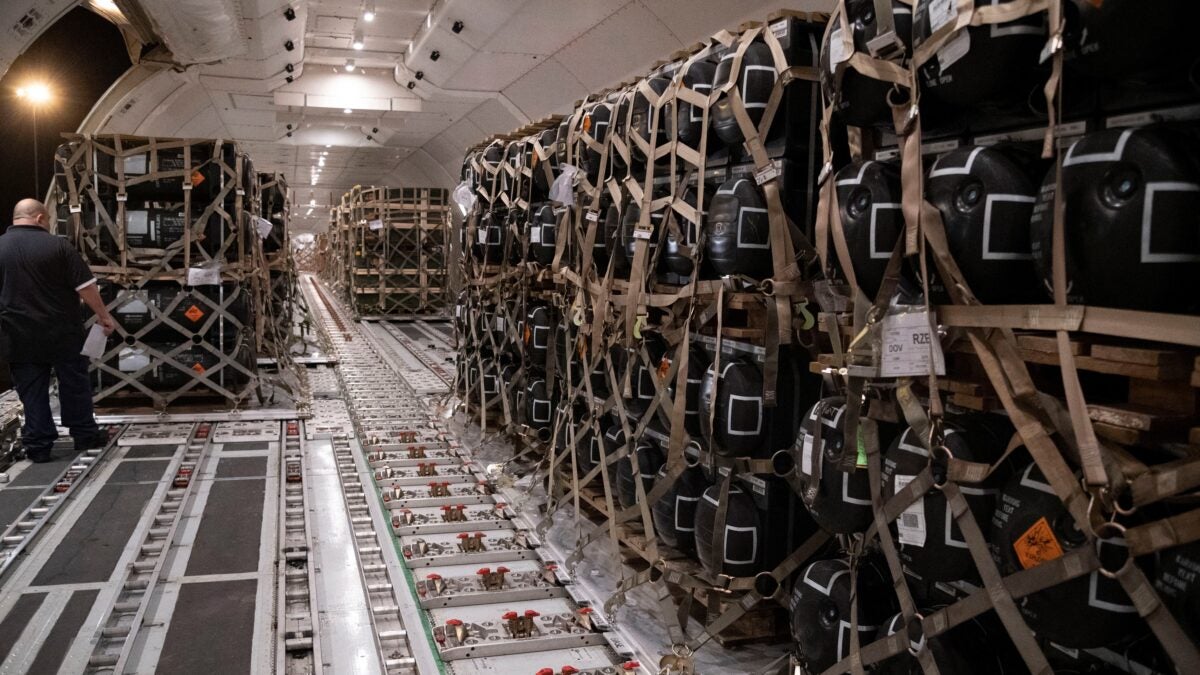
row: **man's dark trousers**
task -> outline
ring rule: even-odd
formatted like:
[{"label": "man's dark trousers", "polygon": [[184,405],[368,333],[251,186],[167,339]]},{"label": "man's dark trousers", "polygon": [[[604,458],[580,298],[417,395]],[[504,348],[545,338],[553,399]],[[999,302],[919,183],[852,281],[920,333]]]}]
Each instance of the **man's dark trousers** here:
[{"label": "man's dark trousers", "polygon": [[49,391],[52,369],[58,380],[62,422],[76,442],[76,447],[82,449],[98,435],[99,429],[94,417],[91,386],[88,377],[89,360],[85,356],[77,354],[54,363],[10,363],[13,382],[24,408],[24,425],[22,429],[22,441],[26,455],[33,459],[47,459],[58,435],[50,407]]}]

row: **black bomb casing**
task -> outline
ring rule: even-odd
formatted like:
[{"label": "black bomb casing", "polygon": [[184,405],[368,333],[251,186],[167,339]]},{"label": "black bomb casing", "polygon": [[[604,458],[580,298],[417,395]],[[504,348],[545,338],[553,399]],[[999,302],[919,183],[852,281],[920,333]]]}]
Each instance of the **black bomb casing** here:
[{"label": "black bomb casing", "polygon": [[1067,28],[1065,36],[1067,65],[1072,69],[1105,80],[1116,81],[1136,77],[1147,81],[1185,74],[1197,58],[1197,44],[1191,32],[1199,19],[1200,5],[1190,0],[1160,0],[1151,6],[1137,0],[1069,0],[1063,4]]},{"label": "black bomb casing", "polygon": [[[687,367],[684,409],[684,427],[688,434],[697,439],[703,436],[701,419],[702,403],[702,389],[705,373],[708,369],[710,362],[708,355],[702,348],[694,344],[689,346],[689,350]],[[677,391],[674,380],[668,382],[670,394],[673,401]]]},{"label": "black bomb casing", "polygon": [[[747,358],[729,359],[721,365],[719,377],[708,367],[700,385],[700,426],[710,447],[718,454],[734,456],[761,456],[768,452],[767,445],[770,411],[765,407],[763,397],[763,375],[759,367]],[[712,424],[709,429],[710,411]]]},{"label": "black bomb casing", "polygon": [[[698,150],[703,128],[703,112],[700,108],[676,99],[673,104],[675,109],[674,124],[675,138],[683,144]],[[699,60],[694,62],[681,74],[682,87],[694,90],[700,95],[707,96],[711,94],[717,66],[708,60]]]},{"label": "black bomb casing", "polygon": [[926,183],[926,199],[941,212],[949,248],[972,292],[985,304],[1022,304],[1036,301],[1042,295],[1037,286],[1029,235],[1029,224],[1038,192],[1031,170],[1040,175],[1044,165],[1040,162],[1029,163],[1027,156],[1014,148],[967,146],[952,151],[938,158],[931,168]]},{"label": "black bomb casing", "polygon": [[[761,121],[775,83],[776,75],[773,57],[769,47],[761,41],[755,41],[745,49],[738,72],[732,72],[736,51],[732,49],[723,55],[716,68],[713,82],[715,88],[719,88],[732,80],[736,83],[749,118],[756,126]],[[728,95],[723,95],[713,106],[710,112],[711,131],[728,146],[739,146],[745,139],[736,119]]]},{"label": "black bomb casing", "polygon": [[[1017,472],[1004,486],[993,514],[989,547],[1002,575],[1006,576],[1053,560],[1077,548],[1092,545],[1085,534],[1076,527],[1073,519],[1036,465],[1031,463]],[[1144,625],[1120,583],[1103,575],[1098,570],[1027,596],[1018,603],[1018,607],[1031,629],[1041,637],[1070,648],[1100,647],[1144,629]],[[1123,538],[1099,540],[1097,548],[1100,560],[1115,569],[1129,553]]]},{"label": "black bomb casing", "polygon": [[627,209],[630,201],[626,196],[621,204],[611,203],[602,215],[602,237],[596,237],[604,242],[605,259],[608,261],[606,267],[610,267],[615,278],[627,278],[630,270],[630,263],[625,254],[622,235],[622,218],[621,211],[622,207]]},{"label": "black bomb casing", "polygon": [[101,297],[118,321],[124,333],[149,341],[181,341],[200,334],[213,341],[222,336],[230,340],[241,328],[253,325],[249,292],[232,281],[216,286],[182,286],[176,282],[162,281],[150,281],[139,287],[122,287],[108,281],[101,281],[98,286]]},{"label": "black bomb casing", "polygon": [[[652,513],[656,534],[663,543],[691,557],[696,557],[695,514],[704,492],[711,486],[700,467],[691,467],[684,470],[672,486],[660,499],[653,504]],[[666,480],[666,468],[664,464],[657,474],[656,481]]]},{"label": "black bomb casing", "polygon": [[[563,118],[558,127],[556,132],[555,141],[553,149],[556,166],[560,167],[568,163],[570,153],[569,139],[571,128],[571,115]],[[582,123],[582,117],[579,122]]]},{"label": "black bomb casing", "polygon": [[504,246],[507,250],[507,260],[510,265],[517,265],[526,259],[525,243],[521,240],[527,239],[527,232],[529,224],[525,210],[519,207],[513,207],[508,210],[503,230]]},{"label": "black bomb casing", "polygon": [[[638,87],[634,96],[630,113],[629,131],[651,145],[657,147],[662,145],[667,141],[669,122],[667,118],[670,112],[670,107],[661,107],[656,132],[652,138],[651,131],[653,116],[653,109],[650,101]],[[646,80],[647,86],[657,95],[664,94],[671,81],[663,77],[651,77]],[[643,162],[647,159],[637,144],[630,140],[631,155],[637,162]]]},{"label": "black bomb casing", "polygon": [[1160,598],[1193,641],[1200,641],[1200,542],[1192,543],[1170,549],[1160,554],[1154,584]]},{"label": "black bomb casing", "polygon": [[[837,25],[826,35],[822,45],[820,60],[820,75],[822,90],[826,99],[832,102],[833,110],[838,119],[847,125],[863,127],[892,124],[892,114],[887,97],[893,86],[889,83],[859,73],[851,67],[846,67],[839,85],[834,75],[835,67],[850,58],[855,52],[869,56],[868,43],[878,36],[877,19],[873,0],[848,0],[844,5],[854,47],[853,52],[842,48],[843,30]],[[912,27],[912,9],[907,5],[895,0],[891,1],[896,33],[904,45],[905,61],[911,51]]]},{"label": "black bomb casing", "polygon": [[616,467],[614,457],[626,446],[626,435],[621,423],[613,414],[608,417],[606,421],[600,422],[603,435],[602,440],[605,457],[608,461],[606,469],[609,475],[610,486],[615,490],[616,478]]},{"label": "black bomb casing", "polygon": [[[558,128],[554,127],[544,130],[537,135],[537,141],[548,156],[544,161],[539,157],[532,142],[529,143],[529,150],[530,166],[532,174],[532,189],[531,200],[539,200],[546,199],[551,184],[558,173],[559,160],[556,152]],[[547,166],[550,170],[547,176]]]},{"label": "black bomb casing", "polygon": [[739,485],[731,485],[726,503],[725,532],[716,532],[716,518],[721,488],[716,484],[705,490],[696,508],[695,517],[695,538],[698,558],[705,571],[711,575],[724,574],[735,577],[750,577],[764,570],[764,546],[768,533],[763,530],[754,500]]},{"label": "black bomb casing", "polygon": [[[213,142],[190,143],[190,164],[183,147],[166,148],[161,147],[117,157],[101,151],[94,152],[94,173],[113,180],[122,175],[125,181],[124,192],[130,202],[181,201],[185,182],[191,184],[193,207],[205,205],[217,197],[234,174],[228,173],[220,166],[223,162],[230,172],[236,169],[237,145],[227,142],[218,144]],[[102,198],[114,198],[121,191],[115,183],[99,179],[96,183],[96,193]],[[231,186],[225,197],[227,211],[233,211],[236,186]],[[55,155],[67,160],[71,155],[70,144],[63,144]],[[254,176],[253,167],[247,163],[243,167],[243,174]],[[151,179],[146,179],[152,173],[171,175]],[[245,199],[250,199],[247,191]]]},{"label": "black bomb casing", "polygon": [[531,207],[530,213],[529,234],[531,258],[543,266],[552,264],[556,248],[558,218],[552,203],[544,202]]},{"label": "black bomb casing", "polygon": [[[1072,303],[1148,311],[1192,312],[1200,305],[1194,290],[1200,286],[1200,230],[1196,225],[1196,214],[1200,212],[1200,146],[1192,136],[1169,126],[1113,129],[1090,134],[1075,142],[1063,156],[1062,180],[1068,295]],[[1052,289],[1052,260],[1053,208],[1056,190],[1053,171],[1047,176],[1031,221],[1032,252],[1044,285]]]},{"label": "black bomb casing", "polygon": [[[632,360],[632,369],[630,373],[631,398],[625,399],[626,412],[638,419],[645,413],[656,394],[655,380],[659,380],[660,386],[665,387],[668,383],[659,379],[667,372],[663,369],[664,361],[669,366],[668,345],[659,333],[645,333],[643,344],[650,359],[649,364],[643,360],[639,350],[627,356]],[[665,406],[670,404],[664,401]]]},{"label": "black bomb casing", "polygon": [[525,390],[526,417],[525,421],[528,426],[541,432],[545,432],[548,440],[550,429],[554,419],[554,412],[557,405],[557,393],[547,382],[544,375],[535,371],[529,374],[528,384]]},{"label": "black bomb casing", "polygon": [[486,264],[499,264],[503,258],[504,232],[503,224],[507,214],[505,210],[500,208],[494,208],[485,211],[478,221],[475,240],[471,245],[471,252],[474,259],[478,262]]},{"label": "black bomb casing", "polygon": [[[895,164],[869,160],[850,163],[837,173],[835,179],[843,231],[856,280],[866,297],[873,300],[879,291],[892,252],[905,227],[901,204],[900,170]],[[831,256],[835,249],[830,245]]]},{"label": "black bomb casing", "polygon": [[[656,475],[663,465],[665,459],[658,445],[651,439],[644,437],[634,446],[633,453],[637,454],[638,466],[637,476],[641,480],[644,493],[648,493],[652,489]],[[622,508],[628,508],[638,502],[635,474],[631,454],[618,461],[616,468],[616,486],[619,502]]]},{"label": "black bomb casing", "polygon": [[839,558],[814,562],[805,568],[795,583],[788,604],[791,615],[791,634],[797,643],[798,655],[807,672],[820,673],[849,655],[852,607],[857,599],[858,634],[861,645],[870,643],[882,625],[895,610],[893,606],[894,592],[884,572],[867,559],[858,565],[855,588],[851,584],[851,566],[848,560]]},{"label": "black bomb casing", "polygon": [[544,305],[534,305],[529,308],[524,324],[522,334],[526,357],[533,366],[543,368],[547,365],[547,359],[555,321],[554,311],[551,307]]},{"label": "black bomb casing", "polygon": [[755,279],[771,277],[774,269],[771,253],[770,227],[766,202],[759,187],[751,179],[739,178],[727,181],[718,188],[710,205],[705,225],[705,256],[712,268],[718,276],[743,275]]},{"label": "black bomb casing", "polygon": [[[603,144],[609,131],[612,121],[612,106],[605,102],[598,102],[585,107],[581,123],[583,131],[591,135],[597,143]],[[590,183],[595,185],[600,178],[601,154],[599,150],[587,147],[580,143],[581,152],[578,156],[583,164],[580,168],[584,169]],[[610,153],[610,165],[612,158]]]},{"label": "black bomb casing", "polygon": [[[916,503],[907,509],[891,527],[902,563],[907,570],[924,580],[933,581],[976,580],[977,572],[965,540],[942,492],[932,488]],[[1001,456],[1014,430],[1004,418],[991,415],[965,415],[946,419],[944,426],[944,444],[955,459],[992,464]],[[930,464],[929,453],[914,429],[906,428],[888,449],[882,466],[882,494],[885,501],[889,500]],[[991,475],[985,483],[959,486],[981,530],[989,528],[999,489],[1010,475],[1006,465]],[[933,466],[935,478],[944,475],[944,467],[939,463],[943,456]]]},{"label": "black bomb casing", "polygon": [[[861,532],[867,529],[873,520],[868,474],[865,465],[849,472],[840,470],[839,464],[844,442],[846,402],[843,396],[822,398],[804,413],[799,432],[791,449],[796,471],[802,489],[801,498],[815,522],[828,532],[842,534]],[[881,424],[880,433],[880,445],[885,448],[892,438]]]},{"label": "black bomb casing", "polygon": [[[975,108],[1002,104],[1025,103],[1030,93],[1041,51],[1046,39],[1045,16],[1040,13],[1019,20],[1000,24],[968,27],[938,51],[937,55],[919,69],[920,84],[925,95],[929,98],[954,107]],[[914,6],[912,48],[917,49],[929,39],[934,32],[957,17],[956,3],[942,0],[917,0]],[[975,0],[975,6],[1006,4],[1014,0]]]},{"label": "black bomb casing", "polygon": [[[926,638],[917,627],[910,631],[901,614],[897,614],[883,623],[875,639],[882,639],[897,633],[904,632],[909,635],[909,650],[876,664],[873,671],[879,675],[920,675],[923,671],[919,661],[913,653],[925,649],[929,650],[940,673],[948,675],[966,675],[973,672],[982,675],[1000,675],[1006,672],[1005,665],[997,653],[1001,646],[1007,646],[1002,637],[989,633],[980,621],[974,620],[963,623],[936,637]],[[930,608],[919,611],[924,616],[930,616],[938,608]]]},{"label": "black bomb casing", "polygon": [[[663,238],[663,250],[660,256],[660,271],[678,276],[682,282],[689,278],[693,271],[695,261],[699,256],[698,244],[699,240],[700,224],[688,220],[675,211],[673,219],[680,236],[676,235],[672,229],[668,229]],[[684,191],[683,202],[695,209],[697,204],[697,191],[689,185]],[[706,201],[711,202],[712,190],[705,190]],[[706,209],[702,209],[700,215],[702,220]]]}]

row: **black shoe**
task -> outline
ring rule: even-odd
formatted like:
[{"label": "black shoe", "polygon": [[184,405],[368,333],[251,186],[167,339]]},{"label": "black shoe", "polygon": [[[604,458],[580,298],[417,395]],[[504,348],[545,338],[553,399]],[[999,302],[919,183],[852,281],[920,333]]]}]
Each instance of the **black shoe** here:
[{"label": "black shoe", "polygon": [[53,461],[51,449],[27,449],[25,451],[26,456],[32,463],[47,463]]},{"label": "black shoe", "polygon": [[102,448],[106,446],[109,440],[109,436],[107,430],[101,429],[91,436],[82,438],[75,438],[75,452],[83,452],[90,449]]}]

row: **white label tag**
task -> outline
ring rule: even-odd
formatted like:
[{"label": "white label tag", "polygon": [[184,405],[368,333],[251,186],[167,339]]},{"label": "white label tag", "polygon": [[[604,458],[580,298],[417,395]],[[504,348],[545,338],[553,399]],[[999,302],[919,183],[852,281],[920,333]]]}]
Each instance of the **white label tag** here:
[{"label": "white label tag", "polygon": [[148,211],[126,210],[126,233],[134,235],[146,235],[149,231],[149,216]]},{"label": "white label tag", "polygon": [[787,37],[789,28],[787,19],[782,19],[770,25],[771,32],[776,39],[783,39]]},{"label": "white label tag", "polygon": [[599,218],[599,211],[588,211],[585,216],[588,221],[594,222],[598,222]]},{"label": "white label tag", "polygon": [[269,237],[274,227],[270,220],[255,216],[254,221],[260,239],[265,239]]},{"label": "white label tag", "polygon": [[806,433],[803,436],[801,470],[804,475],[813,475],[812,465],[813,455],[813,443],[814,437]]},{"label": "white label tag", "polygon": [[125,175],[145,175],[148,171],[148,154],[141,154],[123,158],[123,170]]},{"label": "white label tag", "polygon": [[368,226],[370,230],[381,230],[383,227],[383,223],[381,219],[377,219],[369,221]]},{"label": "white label tag", "polygon": [[897,377],[926,375],[930,372],[931,360],[937,374],[945,375],[945,363],[940,341],[931,332],[929,317],[927,312],[911,312],[885,316],[882,327],[883,341],[880,377]]},{"label": "white label tag", "polygon": [[636,228],[633,232],[634,239],[638,239],[649,240],[652,234],[652,230]]},{"label": "white label tag", "polygon": [[930,0],[928,7],[928,13],[931,30],[931,33],[957,18],[957,0]]},{"label": "white label tag", "polygon": [[138,298],[133,297],[115,310],[119,314],[146,314],[149,310],[148,306]]},{"label": "white label tag", "polygon": [[215,264],[207,267],[193,267],[188,269],[187,283],[192,286],[211,285],[220,285],[221,281],[220,276],[220,266]]},{"label": "white label tag", "polygon": [[81,354],[90,358],[95,359],[100,358],[104,353],[107,342],[107,336],[104,332],[102,327],[97,323],[92,326],[87,336],[84,344],[81,350]]},{"label": "white label tag", "polygon": [[758,185],[763,185],[779,176],[779,170],[773,163],[756,172],[755,174],[755,178]]},{"label": "white label tag", "polygon": [[829,45],[830,53],[830,61],[831,65],[835,66],[850,59],[852,55],[852,50],[848,50],[843,40],[844,33],[840,27],[831,32]]},{"label": "white label tag", "polygon": [[942,47],[937,53],[940,69],[943,73],[955,63],[966,55],[970,50],[970,34],[968,30],[964,29]]},{"label": "white label tag", "polygon": [[487,228],[483,227],[477,228],[477,240],[480,245],[485,245],[488,243]]},{"label": "white label tag", "polygon": [[118,369],[122,372],[135,372],[149,365],[151,359],[141,349],[131,348],[122,348],[118,357]]},{"label": "white label tag", "polygon": [[[924,498],[923,496],[905,510],[896,521],[899,533],[899,540],[901,544],[924,547],[926,540],[926,533],[924,509]],[[894,478],[895,493],[898,493],[914,480],[916,476],[896,474]]]},{"label": "white label tag", "polygon": [[495,317],[495,330],[500,331],[505,330],[505,321],[503,317]]},{"label": "white label tag", "polygon": [[541,226],[533,226],[530,231],[530,242],[536,244],[540,244],[542,240]]}]

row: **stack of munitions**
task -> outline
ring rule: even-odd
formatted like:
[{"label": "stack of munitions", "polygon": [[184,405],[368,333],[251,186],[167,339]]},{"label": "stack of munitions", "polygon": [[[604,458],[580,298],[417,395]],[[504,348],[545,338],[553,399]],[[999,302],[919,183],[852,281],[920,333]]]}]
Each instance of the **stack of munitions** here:
[{"label": "stack of munitions", "polygon": [[323,278],[330,263],[330,234],[322,233],[314,236],[311,241],[293,241],[292,246],[296,269],[300,272],[315,274]]},{"label": "stack of munitions", "polygon": [[255,318],[268,290],[259,280],[260,239],[251,226],[258,180],[249,159],[233,144],[223,141],[140,138],[118,135],[71,136],[56,152],[56,195],[54,202],[61,232],[75,244],[99,280],[101,294],[120,326],[103,356],[92,364],[96,401],[113,405],[131,399],[148,401],[159,409],[181,397],[217,396],[234,405],[250,395],[257,380]]},{"label": "stack of munitions", "polygon": [[[547,459],[551,510],[578,505],[608,522],[596,538],[582,540],[574,560],[607,543],[645,564],[612,598],[615,605],[637,584],[665,584],[706,606],[705,631],[720,642],[789,632],[796,642],[795,667],[811,672],[845,672],[859,663],[912,671],[1087,669],[1196,671],[1199,512],[1194,506],[1200,439],[1200,322],[1193,290],[1200,281],[1200,154],[1197,150],[1197,50],[1174,17],[1195,15],[1194,3],[1172,2],[1163,15],[1132,2],[894,2],[847,0],[832,17],[790,14],[722,34],[655,67],[646,77],[581,100],[569,117],[533,125],[468,149],[457,199],[469,210],[461,235],[465,285],[456,313],[461,348],[457,388],[474,416],[513,433],[521,451]],[[704,643],[665,613],[679,654]]]},{"label": "stack of munitions", "polygon": [[294,312],[297,301],[297,270],[289,234],[290,210],[291,205],[287,183],[282,174],[259,173],[258,178],[259,186],[257,230],[261,240],[265,277],[270,293],[270,299],[258,316],[259,352],[269,354],[288,351],[295,340],[294,329]]},{"label": "stack of munitions", "polygon": [[370,187],[356,188],[349,195],[350,218],[347,290],[356,316],[394,317],[443,314],[447,308],[446,293],[447,270],[446,247],[450,213],[447,191],[443,189]]}]

